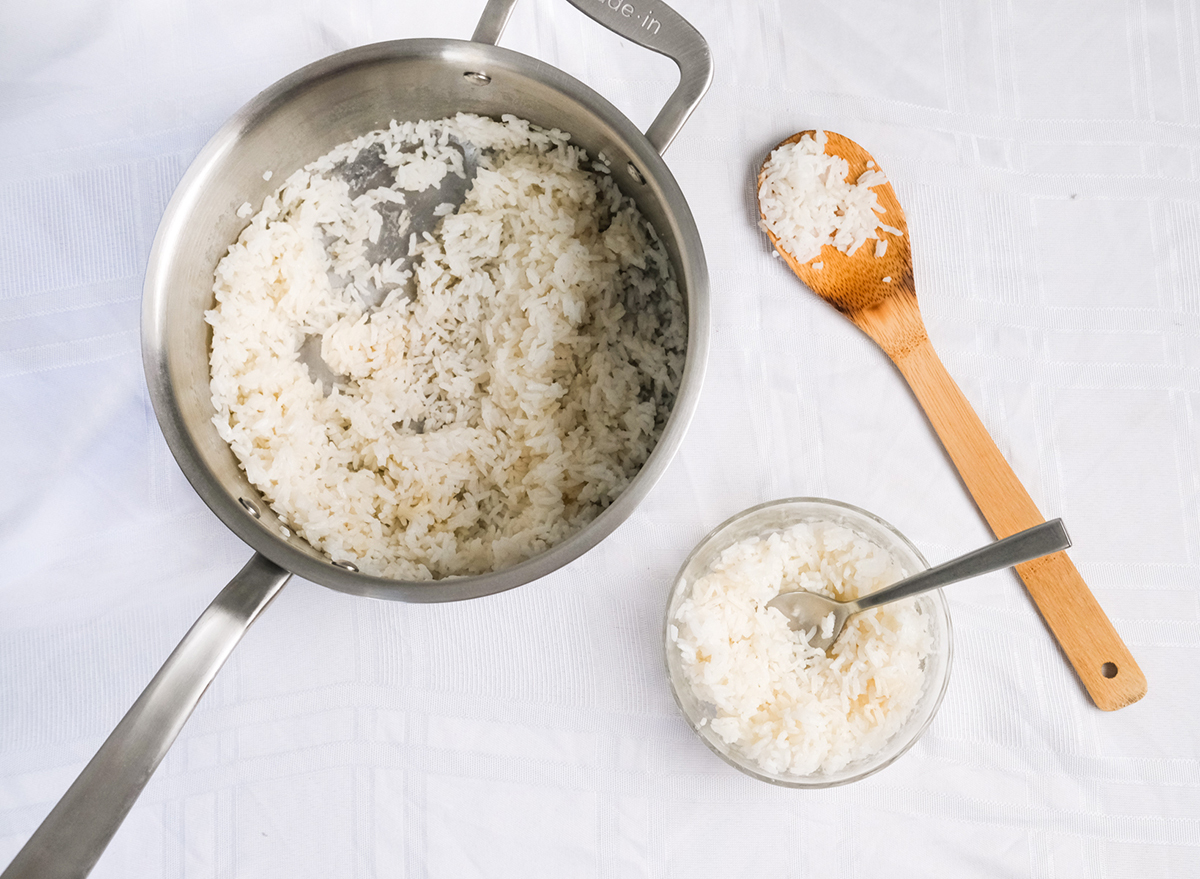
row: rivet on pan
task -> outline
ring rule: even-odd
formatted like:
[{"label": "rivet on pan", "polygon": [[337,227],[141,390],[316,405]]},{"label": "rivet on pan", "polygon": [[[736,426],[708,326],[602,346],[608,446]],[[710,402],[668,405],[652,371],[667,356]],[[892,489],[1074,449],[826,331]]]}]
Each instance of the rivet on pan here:
[{"label": "rivet on pan", "polygon": [[261,518],[261,514],[256,504],[252,501],[244,497],[239,499],[240,504],[256,519]]},{"label": "rivet on pan", "polygon": [[339,567],[352,572],[359,572],[357,566],[350,562],[344,561],[335,561],[337,560],[331,562],[334,566]]},{"label": "rivet on pan", "polygon": [[478,86],[485,86],[491,83],[491,77],[485,73],[468,71],[463,74],[464,78],[469,82]]},{"label": "rivet on pan", "polygon": [[640,184],[645,184],[646,181],[643,175],[635,165],[631,161],[627,166],[627,170],[634,181]]}]

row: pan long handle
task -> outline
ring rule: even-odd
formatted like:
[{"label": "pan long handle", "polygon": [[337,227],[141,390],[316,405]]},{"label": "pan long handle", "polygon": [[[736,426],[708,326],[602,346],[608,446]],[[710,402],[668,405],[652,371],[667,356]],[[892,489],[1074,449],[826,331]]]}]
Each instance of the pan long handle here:
[{"label": "pan long handle", "polygon": [[[680,69],[680,82],[645,134],[651,145],[661,154],[666,150],[710,86],[713,74],[713,64],[708,44],[695,28],[660,0],[567,0],[590,18],[630,41],[671,58]],[[517,0],[489,0],[472,38],[476,42],[497,43]]]},{"label": "pan long handle", "polygon": [[81,879],[89,874],[214,677],[255,618],[269,604],[291,575],[262,556],[255,555],[206,609],[105,742],[9,866],[0,879]]}]

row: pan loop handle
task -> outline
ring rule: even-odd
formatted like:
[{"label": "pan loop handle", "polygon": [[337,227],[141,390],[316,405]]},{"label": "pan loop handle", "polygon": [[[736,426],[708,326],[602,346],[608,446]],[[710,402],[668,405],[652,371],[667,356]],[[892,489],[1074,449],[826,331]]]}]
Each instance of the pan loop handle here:
[{"label": "pan loop handle", "polygon": [[[713,64],[708,44],[695,28],[660,0],[567,0],[590,18],[630,41],[671,58],[680,69],[680,82],[645,134],[651,145],[661,154],[666,150],[710,86],[713,74]],[[472,37],[472,41],[497,44],[517,0],[489,0]]]}]

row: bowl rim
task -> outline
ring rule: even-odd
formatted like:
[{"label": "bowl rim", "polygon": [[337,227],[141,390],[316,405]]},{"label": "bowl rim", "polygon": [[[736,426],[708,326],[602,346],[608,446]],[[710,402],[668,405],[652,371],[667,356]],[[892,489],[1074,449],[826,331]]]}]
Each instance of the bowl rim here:
[{"label": "bowl rim", "polygon": [[810,496],[797,496],[767,501],[744,509],[721,522],[694,545],[672,579],[666,600],[662,633],[663,661],[672,697],[689,727],[705,745],[723,761],[745,775],[779,787],[798,789],[822,789],[840,786],[864,779],[886,768],[911,749],[924,734],[938,713],[948,687],[954,659],[953,629],[948,602],[941,588],[925,593],[939,612],[945,629],[944,669],[939,686],[923,723],[913,731],[908,741],[888,758],[847,776],[827,779],[816,776],[787,779],[765,774],[746,763],[739,762],[719,749],[700,729],[680,697],[672,671],[671,654],[674,645],[671,639],[672,607],[685,572],[696,556],[729,527],[763,510],[801,504],[830,507],[863,517],[874,522],[896,538],[912,552],[917,560],[928,569],[929,563],[911,540],[886,520],[858,506],[829,498]]}]

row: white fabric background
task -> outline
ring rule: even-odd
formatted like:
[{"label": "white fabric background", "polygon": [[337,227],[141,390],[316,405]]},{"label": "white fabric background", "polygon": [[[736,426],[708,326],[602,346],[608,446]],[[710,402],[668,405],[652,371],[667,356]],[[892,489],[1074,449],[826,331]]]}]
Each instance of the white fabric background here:
[{"label": "white fabric background", "polygon": [[[712,275],[713,347],[699,411],[675,462],[633,517],[598,548],[561,572],[505,595],[455,605],[423,606],[355,599],[294,579],[234,653],[96,869],[101,877],[819,877],[1200,877],[1200,548],[1200,9],[1188,0],[893,0],[675,0],[675,7],[709,39],[717,68],[713,88],[666,156],[699,223]],[[189,489],[162,440],[145,392],[137,340],[142,273],[160,213],[187,164],[230,113],[280,76],[330,52],[386,38],[470,37],[483,0],[168,0],[48,0],[0,5],[0,750],[0,865],[14,855],[206,604],[250,555]],[[694,541],[736,510],[780,496],[823,495],[860,505],[891,521],[936,562],[984,543],[990,536],[902,380],[878,350],[774,261],[754,221],[753,171],[774,142],[811,126],[838,130],[868,147],[894,182],[913,236],[919,301],[936,348],[1044,512],[1064,517],[1077,544],[1071,555],[1145,670],[1151,691],[1141,703],[1110,715],[1094,709],[1010,571],[951,588],[957,662],[942,710],[916,749],[876,778],[817,793],[775,789],[739,775],[705,750],[675,710],[661,665],[660,629],[667,584]],[[676,82],[673,64],[622,42],[558,0],[522,0],[501,43],[568,70],[646,126]]]}]

